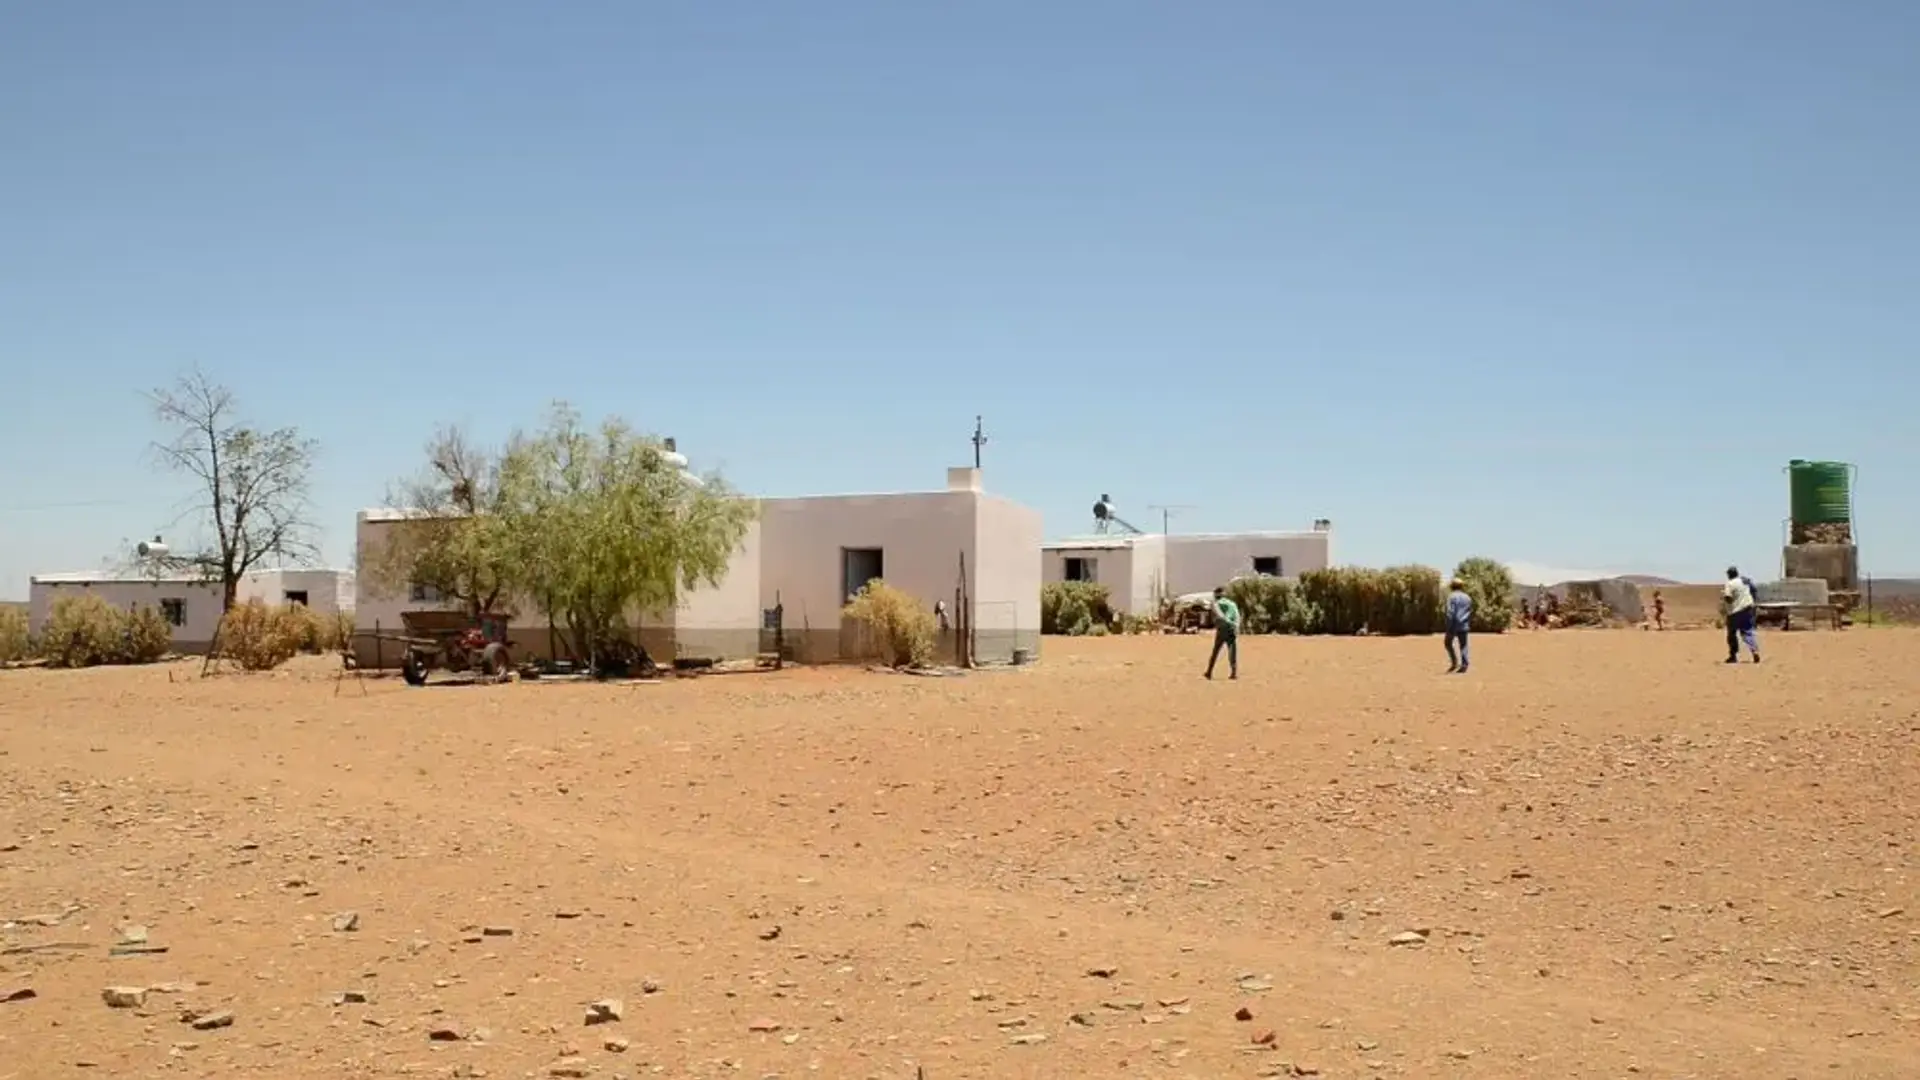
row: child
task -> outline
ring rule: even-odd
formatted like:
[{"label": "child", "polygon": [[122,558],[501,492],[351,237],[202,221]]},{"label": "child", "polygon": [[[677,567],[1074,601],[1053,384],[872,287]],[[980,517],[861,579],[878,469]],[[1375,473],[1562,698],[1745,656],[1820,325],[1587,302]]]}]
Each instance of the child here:
[{"label": "child", "polygon": [[1445,603],[1445,646],[1450,662],[1448,673],[1466,673],[1468,669],[1468,640],[1473,601],[1461,579],[1455,578],[1450,585],[1450,594]]},{"label": "child", "polygon": [[1665,607],[1663,595],[1660,590],[1656,589],[1653,594],[1653,621],[1655,630],[1664,630],[1664,615]]},{"label": "child", "polygon": [[1217,587],[1213,592],[1213,610],[1215,622],[1215,637],[1205,676],[1210,681],[1223,646],[1228,654],[1230,669],[1229,680],[1237,680],[1237,633],[1240,622],[1240,613],[1236,603],[1225,596],[1224,587]]}]

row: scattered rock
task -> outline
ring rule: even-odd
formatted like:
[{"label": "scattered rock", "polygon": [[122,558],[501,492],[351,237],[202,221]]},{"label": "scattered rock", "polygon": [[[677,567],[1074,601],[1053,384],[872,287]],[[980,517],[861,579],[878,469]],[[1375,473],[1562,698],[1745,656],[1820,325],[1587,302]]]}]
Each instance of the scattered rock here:
[{"label": "scattered rock", "polygon": [[337,1006],[351,1004],[366,1004],[369,1000],[366,992],[355,990],[348,990],[337,994],[333,1002]]},{"label": "scattered rock", "polygon": [[624,1053],[631,1045],[627,1039],[620,1037],[610,1037],[603,1042],[603,1048],[609,1052],[616,1053]]},{"label": "scattered rock", "polygon": [[1335,909],[1329,912],[1329,917],[1331,921],[1343,921],[1347,918],[1346,911],[1339,909]]},{"label": "scattered rock", "polygon": [[1017,1046],[1024,1046],[1041,1044],[1048,1040],[1047,1034],[1039,1032],[1031,1032],[1011,1036],[1010,1044]]},{"label": "scattered rock", "polygon": [[642,980],[641,989],[643,993],[649,995],[658,993],[662,988],[660,984],[651,979]]},{"label": "scattered rock", "polygon": [[332,927],[334,931],[344,933],[357,931],[360,923],[360,918],[357,912],[347,911],[334,916],[332,920]]},{"label": "scattered rock", "polygon": [[1244,1022],[1248,1022],[1252,1020],[1254,1015],[1250,1008],[1243,1005],[1236,1010],[1234,1017],[1236,1021]]},{"label": "scattered rock", "polygon": [[1085,1012],[1077,1012],[1070,1014],[1069,1020],[1073,1023],[1080,1026],[1092,1026],[1093,1020],[1092,1014]]},{"label": "scattered rock", "polygon": [[1277,1041],[1277,1033],[1271,1029],[1262,1029],[1254,1034],[1251,1039],[1253,1044],[1259,1046],[1273,1046]]},{"label": "scattered rock", "polygon": [[138,924],[132,924],[119,928],[120,944],[145,944],[148,940],[148,927]]},{"label": "scattered rock", "polygon": [[580,918],[583,913],[575,910],[561,910],[554,912],[554,918],[562,920],[571,920]]},{"label": "scattered rock", "polygon": [[464,1037],[462,1032],[452,1025],[441,1024],[429,1028],[427,1034],[428,1040],[440,1042],[450,1042],[461,1041]]},{"label": "scattered rock", "polygon": [[207,1031],[225,1028],[233,1025],[235,1018],[231,1012],[225,1011],[217,1011],[201,1015],[196,1015],[185,1018],[192,1028],[201,1031]]},{"label": "scattered rock", "polygon": [[781,927],[777,924],[769,927],[759,932],[758,936],[761,941],[772,941],[777,939],[781,935],[782,931]]},{"label": "scattered rock", "polygon": [[1118,967],[1113,965],[1099,965],[1087,969],[1086,974],[1090,977],[1109,979],[1116,977],[1118,973]]},{"label": "scattered rock", "polygon": [[1186,996],[1180,996],[1176,997],[1165,997],[1158,999],[1158,1004],[1164,1008],[1172,1008],[1185,1005],[1189,1002],[1190,998]]},{"label": "scattered rock", "polygon": [[782,1026],[779,1022],[770,1019],[762,1018],[751,1022],[748,1026],[749,1032],[770,1033],[780,1031]]},{"label": "scattered rock", "polygon": [[584,1023],[589,1026],[620,1021],[624,1014],[624,1003],[618,999],[602,999],[588,1004]]},{"label": "scattered rock", "polygon": [[1877,914],[1879,918],[1892,918],[1903,914],[1905,910],[1903,907],[1895,906],[1881,910]]},{"label": "scattered rock", "polygon": [[1389,944],[1393,946],[1419,946],[1426,944],[1427,938],[1424,934],[1414,931],[1403,931],[1392,936],[1389,940]]},{"label": "scattered rock", "polygon": [[587,1062],[579,1058],[567,1058],[553,1065],[548,1071],[550,1076],[564,1078],[584,1078],[590,1075],[591,1069]]},{"label": "scattered rock", "polygon": [[138,1008],[145,1004],[147,989],[140,987],[115,986],[103,989],[102,998],[106,1005],[112,1008]]},{"label": "scattered rock", "polygon": [[0,1004],[31,1000],[37,996],[35,991],[31,987],[19,986],[4,989],[0,989]]},{"label": "scattered rock", "polygon": [[1380,1043],[1372,1040],[1363,1039],[1355,1041],[1357,1049],[1363,1052],[1370,1052],[1378,1049]]},{"label": "scattered rock", "polygon": [[512,936],[515,932],[513,928],[505,925],[490,925],[482,928],[482,936],[497,937]]}]

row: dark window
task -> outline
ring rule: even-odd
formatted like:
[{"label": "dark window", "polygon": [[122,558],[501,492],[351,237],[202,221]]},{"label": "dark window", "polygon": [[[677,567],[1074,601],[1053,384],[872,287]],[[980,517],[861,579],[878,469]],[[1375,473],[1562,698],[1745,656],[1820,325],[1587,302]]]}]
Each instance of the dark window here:
[{"label": "dark window", "polygon": [[878,548],[843,548],[843,595],[850,599],[871,581],[884,578],[884,565],[883,550]]},{"label": "dark window", "polygon": [[1097,559],[1082,557],[1067,557],[1064,561],[1064,577],[1066,581],[1079,582],[1097,582]]},{"label": "dark window", "polygon": [[416,602],[439,602],[442,597],[439,589],[435,586],[417,583],[411,584],[410,600]]},{"label": "dark window", "polygon": [[309,606],[309,595],[307,590],[289,590],[284,593],[284,599],[287,604],[296,604],[302,606]]},{"label": "dark window", "polygon": [[175,628],[184,626],[186,617],[185,610],[186,603],[184,599],[170,598],[160,600],[162,615],[166,622]]},{"label": "dark window", "polygon": [[1254,572],[1259,575],[1281,577],[1282,567],[1280,556],[1256,556],[1252,559]]}]

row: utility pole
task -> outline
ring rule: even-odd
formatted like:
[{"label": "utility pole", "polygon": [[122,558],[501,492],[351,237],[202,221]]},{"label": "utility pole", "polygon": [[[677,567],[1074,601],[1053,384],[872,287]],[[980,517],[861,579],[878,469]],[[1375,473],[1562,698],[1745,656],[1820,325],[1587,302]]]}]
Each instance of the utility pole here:
[{"label": "utility pole", "polygon": [[1170,535],[1170,518],[1176,513],[1195,508],[1192,504],[1155,504],[1148,507],[1150,511],[1157,510],[1162,514],[1163,524],[1162,535]]},{"label": "utility pole", "polygon": [[976,470],[981,468],[981,450],[988,440],[984,433],[982,416],[977,415],[975,428],[971,440],[974,450],[974,466]]}]

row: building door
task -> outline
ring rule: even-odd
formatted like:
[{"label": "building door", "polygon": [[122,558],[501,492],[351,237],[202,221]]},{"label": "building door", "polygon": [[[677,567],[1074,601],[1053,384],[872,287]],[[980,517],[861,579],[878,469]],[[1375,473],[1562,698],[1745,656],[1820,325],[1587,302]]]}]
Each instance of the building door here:
[{"label": "building door", "polygon": [[884,578],[883,548],[843,548],[843,578],[842,599],[849,600],[870,581]]}]

